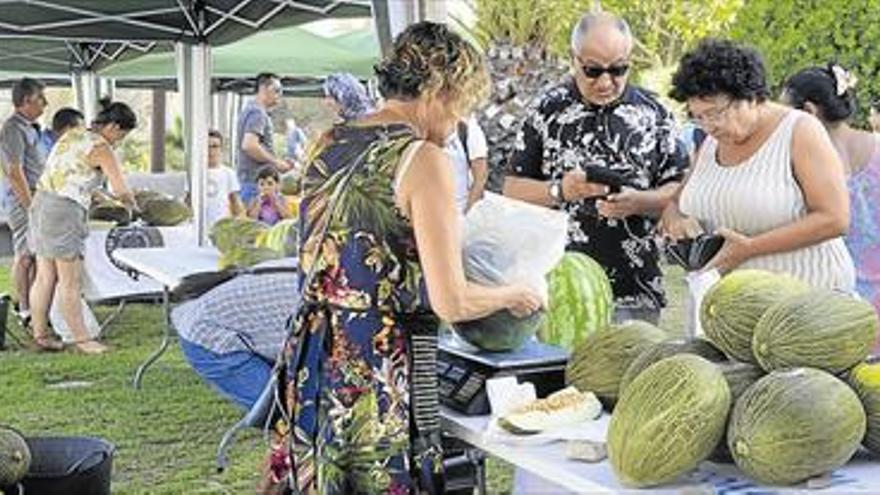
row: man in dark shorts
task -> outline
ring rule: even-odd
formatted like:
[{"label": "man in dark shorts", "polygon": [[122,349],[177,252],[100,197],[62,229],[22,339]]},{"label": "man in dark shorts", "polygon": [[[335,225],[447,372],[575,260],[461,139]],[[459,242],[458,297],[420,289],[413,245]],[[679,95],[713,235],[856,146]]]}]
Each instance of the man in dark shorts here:
[{"label": "man in dark shorts", "polygon": [[28,211],[36,184],[45,166],[45,157],[40,148],[40,133],[34,122],[44,113],[47,103],[44,93],[44,85],[40,81],[24,77],[13,86],[12,93],[14,112],[3,124],[0,130],[0,164],[4,179],[0,194],[0,200],[8,218],[8,223],[12,233],[14,256],[11,271],[19,315],[26,322],[29,318],[29,294],[34,275],[35,267],[33,255],[28,246]]}]

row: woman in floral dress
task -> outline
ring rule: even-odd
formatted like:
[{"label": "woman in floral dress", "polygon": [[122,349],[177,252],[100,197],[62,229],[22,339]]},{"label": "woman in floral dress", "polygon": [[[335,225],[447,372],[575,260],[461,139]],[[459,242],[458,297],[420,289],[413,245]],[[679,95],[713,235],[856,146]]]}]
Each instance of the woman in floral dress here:
[{"label": "woman in floral dress", "polygon": [[385,104],[364,119],[336,126],[306,172],[300,218],[303,243],[300,255],[303,303],[284,353],[279,389],[285,415],[275,426],[279,434],[270,459],[267,493],[443,493],[443,479],[437,401],[435,357],[438,318],[451,322],[478,318],[504,308],[523,316],[540,308],[540,297],[525,286],[482,287],[465,281],[462,267],[459,217],[456,212],[451,167],[441,146],[456,124],[485,95],[489,81],[481,58],[475,48],[443,25],[425,22],[412,25],[397,38],[392,50],[376,70]]}]

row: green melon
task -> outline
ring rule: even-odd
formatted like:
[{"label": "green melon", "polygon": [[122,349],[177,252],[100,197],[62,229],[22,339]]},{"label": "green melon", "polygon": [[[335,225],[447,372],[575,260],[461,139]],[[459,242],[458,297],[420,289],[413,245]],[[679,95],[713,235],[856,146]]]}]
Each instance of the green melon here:
[{"label": "green melon", "polygon": [[867,415],[867,427],[863,443],[866,448],[876,455],[880,456],[880,362],[873,363],[863,363],[856,366],[849,374],[849,382],[860,398]]},{"label": "green melon", "polygon": [[0,427],[0,487],[8,486],[12,486],[19,482],[28,472],[31,462],[31,453],[29,448],[23,437],[13,429],[5,427]]},{"label": "green melon", "polygon": [[634,381],[623,392],[612,416],[608,433],[608,451],[610,462],[617,477],[625,486],[640,487],[653,486],[672,481],[693,469],[712,452],[724,434],[726,417],[732,400],[722,373],[716,365],[698,356],[690,354],[679,354],[654,363],[636,377]]},{"label": "green melon", "polygon": [[748,476],[761,483],[780,485],[791,485],[834,470],[844,465],[857,450],[866,430],[865,412],[855,392],[842,381],[828,373],[814,368],[794,368],[772,372],[746,390],[734,406],[727,434],[727,443],[737,465]]},{"label": "green melon", "polygon": [[718,364],[731,392],[732,400],[737,400],[747,389],[761,378],[766,375],[765,371],[757,365],[735,361],[727,361]]},{"label": "green melon", "polygon": [[[748,363],[744,363],[736,361],[725,361],[727,362],[717,363],[725,379],[731,394],[731,409],[740,396],[752,385],[765,375],[764,370],[758,366]],[[722,438],[715,450],[710,456],[708,460],[721,463],[730,463],[734,462],[731,454],[727,446],[726,438]]]},{"label": "green melon", "polygon": [[567,252],[559,263],[547,277],[549,300],[546,320],[538,333],[538,338],[543,342],[560,346],[571,350],[589,334],[609,324],[613,311],[613,296],[611,286],[604,269],[596,262],[588,256],[577,252]]},{"label": "green melon", "polygon": [[253,219],[248,218],[228,217],[218,220],[211,228],[209,234],[210,239],[212,243],[221,253],[225,253],[237,247],[250,246],[255,246],[260,235],[266,235],[265,232],[269,229],[266,225]]},{"label": "green melon", "polygon": [[235,247],[225,252],[221,253],[218,263],[220,269],[239,268],[247,268],[263,262],[278,259],[282,256],[280,253],[274,250],[262,247],[248,246],[242,246],[240,247]]},{"label": "green melon", "polygon": [[651,365],[663,359],[679,354],[695,354],[713,362],[720,362],[726,359],[723,353],[706,340],[699,338],[692,339],[673,339],[664,341],[654,345],[642,353],[630,364],[621,380],[620,389],[621,394],[626,388],[637,376]]},{"label": "green melon", "polygon": [[814,290],[787,298],[768,309],[756,325],[753,338],[753,353],[762,367],[766,370],[803,366],[818,368],[834,373],[842,372],[863,361],[869,353],[874,343],[878,327],[878,318],[873,306],[869,302],[842,292],[827,290]]},{"label": "green melon", "polygon": [[260,236],[257,240],[256,247],[263,247],[275,250],[285,256],[293,256],[297,254],[298,248],[298,221],[295,219],[285,219],[270,227],[264,236]]},{"label": "green melon", "polygon": [[759,319],[770,306],[790,295],[808,291],[809,287],[806,283],[790,276],[759,270],[743,270],[732,271],[712,286],[703,299],[700,310],[700,322],[707,338],[732,359],[745,362],[756,363],[756,358],[752,354],[752,334]]},{"label": "green melon", "polygon": [[182,202],[172,198],[161,198],[148,201],[143,207],[139,205],[140,211],[140,216],[148,225],[155,226],[173,226],[178,225],[190,219],[192,215],[190,208]]},{"label": "green melon", "polygon": [[566,380],[568,384],[573,385],[583,392],[593,392],[609,406],[617,399],[621,380],[630,364],[642,353],[654,345],[666,339],[667,335],[664,331],[649,323],[641,321],[630,321],[620,324],[612,324],[587,335],[584,339],[572,352],[566,370]]},{"label": "green melon", "polygon": [[89,220],[108,221],[120,224],[128,224],[131,220],[131,211],[120,201],[109,198],[101,197],[101,199],[92,201],[89,211]]},{"label": "green melon", "polygon": [[453,331],[465,341],[485,351],[496,352],[512,351],[520,348],[528,338],[533,337],[544,322],[544,311],[538,311],[524,318],[515,317],[509,310],[501,310],[478,320],[459,322],[451,324]]}]

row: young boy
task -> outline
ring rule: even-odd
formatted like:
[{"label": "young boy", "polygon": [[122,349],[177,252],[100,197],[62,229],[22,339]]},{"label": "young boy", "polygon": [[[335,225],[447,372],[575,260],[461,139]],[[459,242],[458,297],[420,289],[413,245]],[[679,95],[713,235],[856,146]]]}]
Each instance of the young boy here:
[{"label": "young boy", "polygon": [[208,174],[206,196],[205,214],[206,225],[211,226],[219,219],[230,216],[240,216],[244,214],[244,207],[239,196],[240,186],[236,173],[232,168],[222,165],[223,136],[216,130],[210,130],[208,138]]},{"label": "young boy", "polygon": [[273,225],[283,219],[290,218],[292,215],[286,200],[280,193],[280,176],[277,170],[273,167],[263,167],[258,173],[257,178],[257,183],[259,194],[250,204],[247,212],[249,217],[270,225]]}]

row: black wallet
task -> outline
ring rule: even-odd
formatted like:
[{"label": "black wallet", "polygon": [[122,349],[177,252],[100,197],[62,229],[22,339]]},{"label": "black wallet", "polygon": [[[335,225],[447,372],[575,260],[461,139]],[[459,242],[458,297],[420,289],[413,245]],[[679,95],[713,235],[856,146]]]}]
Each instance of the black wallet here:
[{"label": "black wallet", "polygon": [[724,243],[724,237],[716,234],[701,234],[696,237],[692,238],[681,239],[667,244],[665,249],[668,258],[672,261],[688,271],[694,271],[702,269],[720,250]]}]

